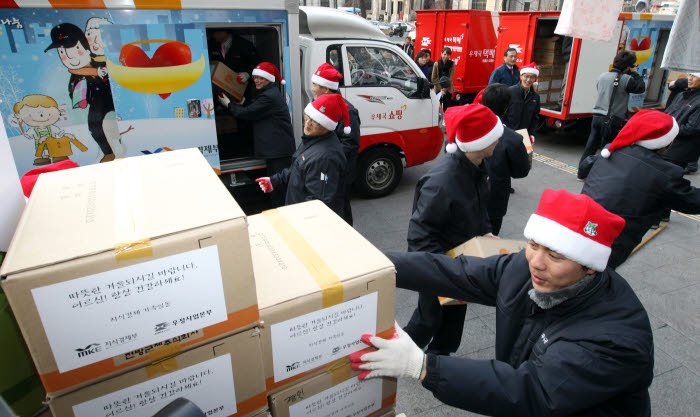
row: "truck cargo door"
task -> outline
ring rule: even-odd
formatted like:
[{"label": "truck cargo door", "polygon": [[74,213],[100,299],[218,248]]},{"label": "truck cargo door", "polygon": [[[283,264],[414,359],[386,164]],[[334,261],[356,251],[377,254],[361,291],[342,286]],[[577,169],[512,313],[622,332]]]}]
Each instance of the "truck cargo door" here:
[{"label": "truck cargo door", "polygon": [[493,69],[502,65],[504,53],[508,48],[515,48],[518,54],[517,59],[517,64],[519,68],[530,62],[531,52],[526,49],[529,37],[531,36],[531,31],[533,23],[530,14],[519,14],[515,15],[501,14],[498,29],[498,38]]}]

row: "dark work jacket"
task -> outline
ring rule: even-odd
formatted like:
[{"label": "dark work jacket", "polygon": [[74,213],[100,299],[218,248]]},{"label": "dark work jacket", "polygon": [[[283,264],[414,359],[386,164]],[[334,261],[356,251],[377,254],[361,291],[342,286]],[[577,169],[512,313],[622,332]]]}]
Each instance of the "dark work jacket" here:
[{"label": "dark work jacket", "polygon": [[247,105],[241,105],[233,102],[229,104],[229,110],[236,119],[253,121],[254,153],[255,158],[269,159],[292,156],[295,149],[295,143],[289,110],[282,92],[274,83],[271,83],[257,91],[257,96],[254,102]]},{"label": "dark work jacket", "polygon": [[531,88],[526,95],[520,83],[509,88],[512,94],[512,100],[505,116],[504,122],[506,126],[514,130],[527,129],[530,135],[534,135],[537,129],[540,109],[540,95]]},{"label": "dark work jacket", "polygon": [[679,126],[679,132],[668,151],[664,154],[664,158],[669,160],[683,162],[696,162],[700,156],[700,88],[689,89],[677,94],[670,106],[666,108],[665,112],[675,118]]},{"label": "dark work jacket", "polygon": [[505,126],[504,131],[495,148],[492,156],[487,159],[487,164],[489,175],[489,197],[488,210],[489,218],[501,218],[505,216],[510,195],[511,182],[511,178],[523,178],[528,175],[530,168],[530,164],[527,152],[521,135],[509,128]]},{"label": "dark work jacket", "polygon": [[690,182],[683,178],[683,169],[665,160],[654,151],[637,145],[631,145],[613,151],[608,159],[602,158],[599,153],[585,159],[579,169],[588,173],[581,193],[589,196],[609,211],[623,217],[626,222],[622,232],[614,242],[608,266],[615,268],[624,262],[632,251],[640,242],[651,226],[659,222],[664,211],[669,208],[692,214],[700,213],[700,190],[691,186]]},{"label": "dark work jacket", "polygon": [[346,160],[346,164],[345,181],[350,184],[354,182],[357,166],[358,153],[360,145],[360,127],[361,123],[358,110],[350,103],[344,99],[349,108],[349,115],[350,121],[349,125],[351,129],[350,134],[344,134],[344,121],[341,114],[339,122],[335,130],[336,135],[340,140]]},{"label": "dark work jacket", "polygon": [[417,182],[413,202],[413,210],[408,229],[407,238],[409,251],[426,251],[436,253],[444,253],[472,238],[492,232],[487,212],[488,195],[487,172],[483,162],[481,167],[476,167],[463,152],[458,151],[451,154],[444,154],[441,159]]},{"label": "dark work jacket", "polygon": [[520,73],[519,69],[516,64],[513,67],[513,74],[511,77],[511,71],[505,63],[493,71],[490,77],[488,84],[501,83],[510,86],[516,85],[520,84]]},{"label": "dark work jacket", "polygon": [[209,45],[209,60],[222,62],[231,69],[236,72],[245,72],[251,75],[253,68],[262,61],[261,60],[254,45],[249,41],[239,36],[232,35],[233,39],[231,45],[227,51],[224,58],[221,53],[221,44],[212,39],[208,41]]},{"label": "dark work jacket", "polygon": [[345,182],[344,175],[346,162],[340,142],[332,130],[321,136],[302,136],[302,143],[293,155],[293,161],[290,167],[275,175],[270,178],[273,188],[285,192],[285,205],[289,205],[317,199],[322,201],[341,217],[343,216],[343,200],[345,193]]},{"label": "dark work jacket", "polygon": [[673,102],[676,96],[688,88],[688,78],[682,78],[676,80],[673,87],[671,87],[669,82],[668,90],[669,88],[670,93],[667,99],[666,107],[669,107]]},{"label": "dark work jacket", "polygon": [[395,266],[397,287],[496,307],[496,327],[495,360],[480,360],[427,354],[427,374],[422,385],[434,393],[435,397],[446,404],[480,414],[502,416],[650,416],[650,403],[648,391],[653,375],[653,338],[647,313],[632,289],[623,278],[610,268],[596,275],[593,281],[577,295],[550,309],[542,310],[529,298],[528,291],[533,288],[524,249],[520,253],[480,258],[461,256],[457,258],[427,253],[389,253],[388,257]]}]

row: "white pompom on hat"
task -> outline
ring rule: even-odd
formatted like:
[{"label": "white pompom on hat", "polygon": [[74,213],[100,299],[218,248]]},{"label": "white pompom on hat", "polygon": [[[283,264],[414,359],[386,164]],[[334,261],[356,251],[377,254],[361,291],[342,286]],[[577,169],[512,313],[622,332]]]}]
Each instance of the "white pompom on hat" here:
[{"label": "white pompom on hat", "polygon": [[344,134],[350,134],[351,130],[349,123],[349,107],[340,94],[325,94],[320,96],[315,100],[307,105],[304,111],[305,114],[329,131],[335,130],[339,122],[341,115],[344,123]]},{"label": "white pompom on hat", "polygon": [[612,152],[617,149],[633,144],[641,146],[651,150],[655,150],[660,149],[670,144],[675,138],[679,131],[679,127],[674,117],[657,110],[641,110],[634,115],[625,125],[609,146],[601,151],[602,158],[609,158]]},{"label": "white pompom on hat", "polygon": [[447,109],[444,114],[447,135],[449,143],[446,147],[447,153],[454,153],[458,149],[463,152],[476,152],[487,148],[502,136],[504,129],[503,125],[499,118],[487,107],[480,104],[471,104],[463,106],[454,106]]},{"label": "white pompom on hat", "polygon": [[283,85],[287,83],[282,78],[280,73],[276,66],[271,63],[267,62],[262,62],[256,66],[252,72],[252,76],[259,76],[271,82],[279,81]]},{"label": "white pompom on hat", "polygon": [[326,87],[332,90],[338,90],[339,84],[339,80],[343,77],[334,67],[327,63],[323,63],[316,71],[312,76],[312,82],[321,86]]}]

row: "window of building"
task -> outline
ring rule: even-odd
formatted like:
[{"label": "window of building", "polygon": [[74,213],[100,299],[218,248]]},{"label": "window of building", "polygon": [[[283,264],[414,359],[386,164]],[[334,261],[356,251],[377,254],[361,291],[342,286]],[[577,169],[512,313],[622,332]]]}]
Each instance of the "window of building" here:
[{"label": "window of building", "polygon": [[486,10],[486,0],[472,0],[471,5],[471,9],[476,10]]}]

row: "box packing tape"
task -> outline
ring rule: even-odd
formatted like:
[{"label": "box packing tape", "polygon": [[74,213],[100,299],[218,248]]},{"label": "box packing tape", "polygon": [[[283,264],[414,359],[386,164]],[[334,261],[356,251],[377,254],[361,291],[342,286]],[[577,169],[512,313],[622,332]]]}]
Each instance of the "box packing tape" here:
[{"label": "box packing tape", "polygon": [[182,349],[180,342],[175,342],[170,344],[154,349],[148,354],[151,364],[146,367],[147,376],[151,377],[158,373],[162,373],[178,369],[177,358],[174,356],[179,353]]},{"label": "box packing tape", "polygon": [[343,285],[339,278],[321,257],[292,226],[276,208],[262,213],[265,218],[282,238],[288,246],[302,263],[321,289],[322,293],[322,302],[323,308],[334,306],[343,302]]}]

